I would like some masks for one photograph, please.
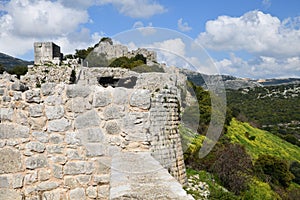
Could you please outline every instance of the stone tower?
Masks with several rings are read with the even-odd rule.
[[[34,64],[41,64],[45,62],[46,61],[52,61],[50,62],[56,61],[60,62],[62,59],[62,54],[59,46],[52,42],[35,42],[34,45],[34,56],[35,54]]]

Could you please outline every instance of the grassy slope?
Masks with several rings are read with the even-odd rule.
[[[255,128],[251,126],[247,123],[243,123],[233,119],[230,126],[228,128],[228,137],[234,142],[242,144],[246,148],[247,152],[251,155],[252,159],[256,160],[260,154],[267,154],[279,157],[286,160],[292,161],[296,161],[300,162],[300,147],[291,144],[272,134],[268,132]],[[255,140],[249,140],[246,136],[246,132],[251,136],[255,136]]]

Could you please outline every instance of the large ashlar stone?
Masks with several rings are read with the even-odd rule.
[[[46,143],[49,141],[48,136],[49,136],[48,133],[44,132],[33,132],[32,135],[35,139],[39,141],[39,142]]]
[[[63,101],[61,96],[51,95],[53,96],[49,96],[45,99],[45,103],[48,105],[52,105],[52,106],[56,105],[60,105],[64,102]]]
[[[131,95],[132,90],[129,90],[125,88],[118,87],[113,90],[113,103],[119,105],[124,105],[128,104],[129,100],[129,99]]]
[[[68,120],[64,118],[60,119],[53,120],[48,122],[48,129],[49,131],[58,132],[63,132],[68,130],[70,126],[70,124],[69,120]]]
[[[35,104],[37,105],[33,105],[29,106],[29,112],[31,117],[40,117],[44,114],[43,113],[44,106],[40,104]]]
[[[21,192],[17,191],[18,190],[8,189],[0,189],[0,199],[3,200],[22,200],[23,198]]]
[[[79,161],[77,162],[69,162],[65,164],[64,169],[64,174],[67,175],[72,175],[87,174],[91,174],[94,169],[93,164],[92,162]]]
[[[26,102],[31,103],[40,103],[41,99],[40,93],[40,89],[36,89],[32,90],[29,90],[25,92],[25,98]]]
[[[45,110],[46,116],[49,120],[58,119],[62,118],[64,115],[64,107],[62,106],[46,106]]]
[[[7,120],[8,121],[12,121],[13,116],[14,112],[15,111],[11,108],[0,108],[0,120],[3,121]]]
[[[90,111],[88,111],[78,116],[75,120],[75,128],[80,129],[87,128],[95,126],[99,126],[100,124],[100,119],[96,111],[92,110]]]
[[[112,101],[112,95],[110,91],[108,90],[102,89],[104,90],[96,91],[95,92],[93,99],[93,106],[96,107],[103,107],[109,105]]]
[[[69,85],[68,84],[66,93],[68,98],[83,97],[87,97],[91,92],[91,91],[89,86],[77,85]]]
[[[101,129],[99,128],[88,128],[86,129],[82,129],[78,130],[77,137],[81,142],[82,144],[89,143],[94,143],[103,142],[104,140],[104,135]]]
[[[0,124],[0,139],[5,139],[22,138],[28,138],[29,136],[29,128],[25,126],[23,126],[16,124]]]
[[[26,144],[26,149],[28,149],[28,150],[36,152],[41,153],[45,151],[45,145],[43,143],[37,142],[30,142]]]
[[[9,148],[5,148],[0,150],[0,174],[13,173],[21,171],[22,169],[21,155],[20,152],[13,150]]]
[[[85,144],[86,150],[86,154],[88,157],[103,156],[105,153],[105,149],[106,151],[105,145],[98,143],[87,143],[89,144]]]
[[[39,184],[38,183],[37,190],[40,191],[45,191],[52,190],[58,187],[59,185],[59,183],[50,181],[46,182],[43,182]]]
[[[67,102],[66,106],[66,110],[70,112],[78,113],[82,113],[86,111],[86,110],[90,110],[92,107],[92,106],[86,98],[81,97],[77,97],[72,99],[71,99]]]
[[[85,191],[84,188],[78,188],[74,189],[70,191],[70,200],[73,200],[86,199]]]
[[[43,155],[38,155],[30,157],[25,160],[25,164],[27,169],[35,169],[44,167],[48,166],[47,158]]]
[[[51,95],[55,93],[55,88],[56,84],[54,83],[44,83],[46,84],[42,84],[41,89],[42,94],[45,96]]]
[[[40,117],[36,118],[32,118],[30,119],[31,129],[34,130],[39,130],[39,131],[43,130],[44,126],[46,125],[47,119],[46,117]]]
[[[137,107],[143,109],[149,109],[151,104],[151,98],[150,91],[148,90],[137,90],[133,92],[130,99],[130,105],[134,107]]]

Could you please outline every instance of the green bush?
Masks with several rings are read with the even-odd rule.
[[[26,66],[16,66],[12,68],[13,69],[8,70],[8,73],[17,75],[17,77],[19,80],[21,75],[25,75],[27,73],[28,69],[28,67]]]
[[[257,174],[257,176],[266,182],[270,180],[273,184],[281,186],[285,188],[289,186],[294,176],[289,170],[289,166],[287,161],[274,156],[268,155],[260,155],[255,163],[255,170]]]
[[[293,174],[295,178],[293,179],[293,183],[294,182],[300,185],[300,163],[295,161],[291,163],[290,168],[291,173]]]

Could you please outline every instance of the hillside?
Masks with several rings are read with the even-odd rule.
[[[294,145],[266,131],[261,130],[253,127],[247,123],[240,122],[235,119],[233,119],[228,129],[227,136],[230,138],[231,142],[238,143],[244,146],[249,154],[251,155],[252,159],[257,159],[259,155],[263,154],[267,154],[279,157],[286,160],[291,161],[300,161],[300,147]]]
[[[16,66],[24,66],[31,65],[34,63],[32,62],[23,60],[16,58],[13,57],[3,53],[0,53],[0,64],[5,67],[6,70],[10,69]]]

